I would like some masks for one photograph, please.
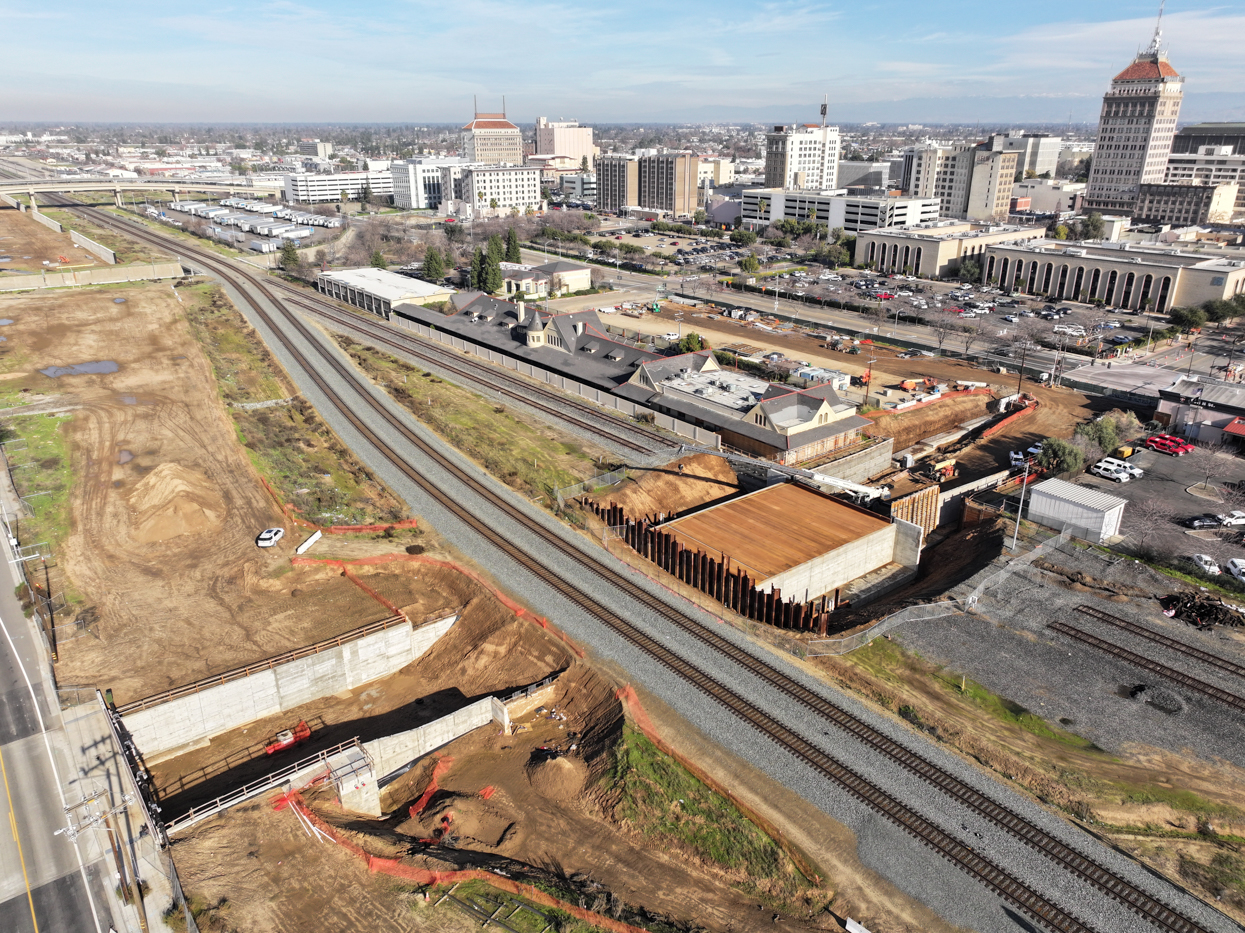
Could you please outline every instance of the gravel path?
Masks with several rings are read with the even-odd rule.
[[[348,445],[449,542],[589,650],[618,663],[637,682],[680,711],[697,727],[850,827],[858,835],[860,856],[866,864],[956,925],[983,931],[1028,931],[1036,928],[981,886],[789,756],[685,682],[672,675],[497,551],[395,470],[341,418],[252,312],[246,301],[229,286],[230,296],[263,334],[296,383]],[[674,630],[620,591],[584,572],[572,555],[543,544],[507,517],[480,504],[476,514],[490,514],[495,527],[555,570],[581,579],[584,591],[598,602],[659,637],[682,655],[810,737],[844,764],[861,772],[969,844],[975,846],[1103,932],[1138,930],[1137,920],[1112,901],[1078,883],[1007,836],[979,825],[974,817],[851,740],[799,708],[687,634]],[[1237,929],[1235,924],[1064,823],[898,723],[836,693],[786,659],[766,654],[767,659],[839,704],[909,744],[974,786],[990,788],[995,796],[1112,869],[1216,931]],[[409,457],[426,477],[467,505],[475,505],[475,496],[413,449]],[[680,602],[680,609],[753,651],[765,652],[706,614]],[[525,503],[530,513],[563,537],[572,552],[586,543]],[[674,599],[653,582],[644,586],[664,599]],[[400,411],[378,389],[368,388],[393,411]],[[436,444],[436,438],[415,423],[414,429]],[[330,375],[335,391],[347,389]]]

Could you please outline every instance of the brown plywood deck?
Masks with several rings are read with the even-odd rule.
[[[794,484],[774,486],[663,525],[663,530],[674,535],[685,547],[702,550],[710,555],[725,554],[745,569],[756,582],[776,575],[887,526],[889,522],[882,517],[866,513]]]

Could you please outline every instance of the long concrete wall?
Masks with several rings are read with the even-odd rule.
[[[30,217],[41,224],[57,233],[63,233],[63,228],[60,223],[45,216],[37,211],[30,211]]]
[[[19,208],[19,202],[8,194],[0,193],[0,201],[10,207],[15,208]]]
[[[75,230],[71,230],[71,238],[72,242],[86,249],[110,265],[116,264],[116,254],[111,250],[81,234]]]
[[[780,589],[784,598],[793,596],[799,600],[816,597],[831,592],[847,583],[895,560],[897,528],[895,524],[890,524],[764,581],[757,588],[767,592],[776,587]]]
[[[496,697],[486,697],[448,715],[420,727],[362,744],[363,749],[371,763],[371,769],[355,772],[336,782],[342,806],[353,811],[376,816],[381,816],[380,793],[383,786],[407,771],[419,759],[482,726],[497,721],[505,731],[509,731],[510,719],[506,704]]]
[[[179,278],[185,274],[181,264],[175,261],[146,263],[59,272],[45,272],[28,275],[6,276],[0,280],[0,292],[34,290],[49,288],[71,287],[173,278]]]
[[[457,615],[415,628],[403,624],[234,680],[125,715],[124,722],[144,756],[151,757],[194,744],[253,721],[392,674],[421,656],[452,627]]]

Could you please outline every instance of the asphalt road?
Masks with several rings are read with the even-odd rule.
[[[11,933],[106,930],[110,921],[101,886],[110,872],[89,840],[83,840],[85,870],[74,843],[56,832],[67,824],[61,792],[64,779],[77,776],[64,735],[59,729],[59,710],[50,710],[34,634],[14,596],[11,586],[0,587],[0,724],[0,828],[0,853],[0,931]],[[44,733],[43,724],[56,729]]]

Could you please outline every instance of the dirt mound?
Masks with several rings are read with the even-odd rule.
[[[543,797],[557,801],[570,801],[576,799],[584,789],[588,773],[586,765],[580,759],[563,757],[534,760],[527,768],[528,779],[533,789]]]
[[[397,833],[421,839],[435,839],[441,842],[451,840],[456,847],[496,849],[511,837],[517,829],[518,816],[506,805],[495,798],[489,800],[477,795],[466,796],[446,795],[416,817],[403,822],[396,829]]]
[[[213,534],[223,528],[226,507],[218,489],[204,474],[178,463],[166,462],[156,467],[136,484],[129,497],[131,509],[131,538],[140,543],[158,542],[184,535]]]
[[[894,449],[898,451],[913,445],[918,441],[954,429],[958,424],[978,418],[988,413],[992,397],[984,394],[945,399],[927,407],[909,411],[884,414],[872,419],[875,426],[869,433],[894,438]]]
[[[657,468],[633,471],[632,478],[613,490],[596,498],[602,505],[615,504],[621,506],[628,515],[635,516],[680,512],[729,495],[739,490],[738,478],[727,460],[709,455],[694,455]]]

